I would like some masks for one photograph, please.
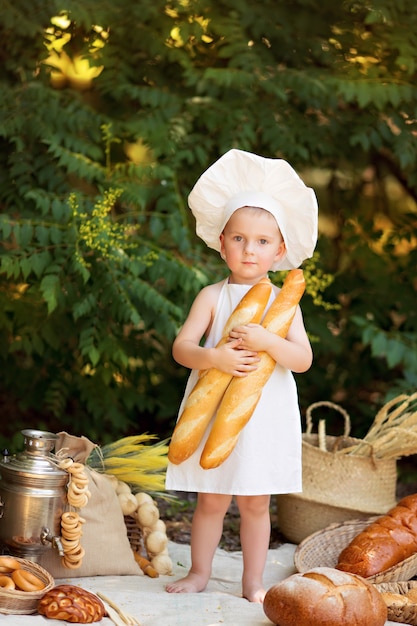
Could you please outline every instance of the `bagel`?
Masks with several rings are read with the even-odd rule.
[[[69,511],[62,513],[61,520],[62,525],[66,528],[77,527],[80,521],[80,517],[79,517],[78,513],[77,513]]]
[[[15,589],[15,584],[13,580],[10,576],[6,575],[1,575],[0,578],[0,587],[4,589],[8,589],[10,590]]]
[[[12,572],[12,571],[20,568],[20,563],[14,558],[10,556],[0,556],[0,572],[7,573]]]
[[[88,482],[82,485],[76,484],[75,484],[71,482],[68,488],[72,490],[73,495],[77,496],[78,495],[83,495],[88,492],[89,487]]]
[[[65,458],[67,459],[62,459],[59,463],[59,465],[60,469],[67,470],[73,463],[74,462],[72,458]]]
[[[17,587],[21,590],[30,592],[39,591],[45,588],[45,585],[43,581],[33,573],[23,569],[15,569],[11,574],[13,581]]]
[[[72,474],[80,473],[82,474],[84,469],[84,465],[83,464],[78,462],[74,462],[74,463],[70,465],[67,469],[68,472]]]
[[[78,569],[81,565],[82,561],[82,557],[81,557],[77,560],[72,560],[69,558],[65,556],[62,560],[63,566],[67,568],[68,569],[73,569],[71,570]]]

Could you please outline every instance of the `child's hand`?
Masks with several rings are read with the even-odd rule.
[[[242,345],[241,339],[235,339],[227,342],[218,348],[215,349],[215,368],[226,373],[239,377],[247,376],[248,373],[257,369],[257,364],[260,360],[257,352],[252,350],[242,349]]]
[[[243,325],[234,328],[230,333],[230,338],[234,340],[240,340],[240,349],[255,351],[268,351],[271,335],[270,331],[258,324],[251,324]]]

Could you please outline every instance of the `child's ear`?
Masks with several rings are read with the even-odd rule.
[[[283,241],[279,244],[275,259],[275,261],[279,261],[279,260],[283,259],[286,254],[287,251],[286,246],[284,241]]]
[[[220,255],[223,260],[226,260],[226,255],[224,245],[224,235],[222,232],[219,237],[220,241]]]

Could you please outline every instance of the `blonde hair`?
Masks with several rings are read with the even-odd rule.
[[[240,207],[233,212],[228,221],[225,225],[223,232],[224,232],[231,218],[236,212],[244,209],[249,211],[253,215],[265,214],[271,218],[274,222],[277,227],[279,233],[282,238],[282,234],[279,225],[274,215],[268,210],[261,207],[254,206],[248,205]]]

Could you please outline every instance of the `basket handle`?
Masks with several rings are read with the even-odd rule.
[[[309,435],[312,433],[313,424],[312,421],[312,411],[316,408],[323,406],[334,409],[338,411],[343,415],[344,419],[344,432],[343,436],[348,437],[350,433],[350,427],[351,427],[349,414],[339,405],[329,401],[320,401],[310,405],[306,411],[306,434]],[[325,442],[325,420],[320,420],[319,425],[319,435],[321,439]],[[324,445],[323,449],[327,449],[325,443],[320,446]]]

